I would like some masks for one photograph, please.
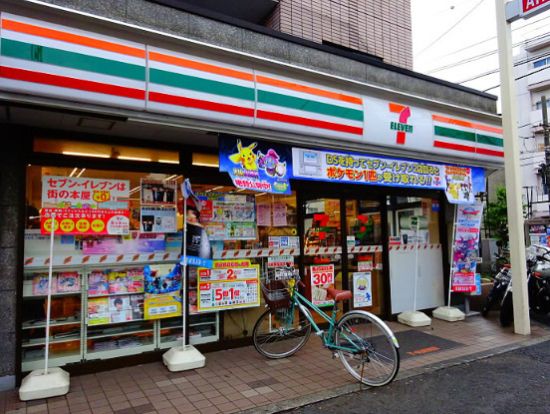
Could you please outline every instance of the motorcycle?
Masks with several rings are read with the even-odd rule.
[[[500,269],[494,278],[494,283],[486,299],[482,309],[481,313],[483,317],[487,317],[488,313],[496,304],[501,303],[503,299],[511,280],[510,264],[503,260],[499,260],[503,263],[499,268]],[[503,257],[496,255],[498,260],[503,258]]]
[[[550,250],[547,246],[533,245],[535,252],[529,252],[527,260],[527,277],[529,308],[532,313],[536,315],[547,315],[550,311]],[[501,327],[509,326],[513,320],[513,303],[512,294],[513,288],[510,268],[509,267],[506,276],[499,282],[495,281],[494,289],[496,284],[500,284],[497,292],[501,292],[504,288],[504,293],[501,300],[500,321]],[[542,251],[542,255],[538,253]]]

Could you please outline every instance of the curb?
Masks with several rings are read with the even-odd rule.
[[[428,365],[418,368],[413,368],[400,372],[394,381],[399,381],[421,375],[426,373],[433,372],[455,366],[465,364],[503,354],[512,351],[538,344],[543,342],[550,341],[550,336],[546,336],[520,342],[515,344],[505,345],[488,351],[484,351]],[[269,414],[283,412],[353,393],[362,391],[371,388],[357,383],[347,385],[291,399],[286,401],[274,403],[263,406],[245,410],[240,412],[242,414]]]

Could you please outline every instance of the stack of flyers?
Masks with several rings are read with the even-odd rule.
[[[109,287],[108,276],[104,273],[100,271],[94,271],[89,275],[88,284],[88,295],[92,296],[109,295]]]
[[[116,323],[124,322],[133,320],[132,309],[130,303],[130,297],[127,295],[123,295],[119,296],[114,296],[109,298],[109,307],[111,322]]]
[[[32,295],[48,295],[48,274],[38,274],[33,277],[32,284]],[[51,293],[54,294],[57,292],[57,278],[54,274],[52,277],[51,289]]]
[[[60,272],[57,277],[57,292],[61,293],[80,292],[80,278],[78,272]]]
[[[106,298],[92,298],[88,300],[88,325],[106,324],[110,322],[109,304],[109,300],[105,297]]]
[[[128,281],[126,272],[111,271],[109,274],[109,293],[128,293]]]
[[[130,293],[140,293],[144,291],[144,276],[142,267],[141,268],[133,269],[128,270],[127,275],[127,291]]]

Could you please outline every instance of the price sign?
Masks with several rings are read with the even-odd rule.
[[[324,306],[333,305],[333,300],[327,298],[327,289],[334,286],[335,275],[334,274],[334,266],[332,263],[327,265],[316,265],[310,266],[310,270],[312,294],[312,303],[319,306]]]
[[[260,306],[259,265],[255,265],[251,264],[250,260],[238,260],[234,261],[228,260],[226,261],[213,261],[213,269],[201,268],[198,269],[198,293],[197,308],[198,312],[202,312],[218,310]]]

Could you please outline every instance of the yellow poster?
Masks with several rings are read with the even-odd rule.
[[[145,294],[144,305],[144,319],[148,320],[165,318],[179,316],[182,314],[182,300],[180,292],[171,292],[173,293],[157,294]]]

